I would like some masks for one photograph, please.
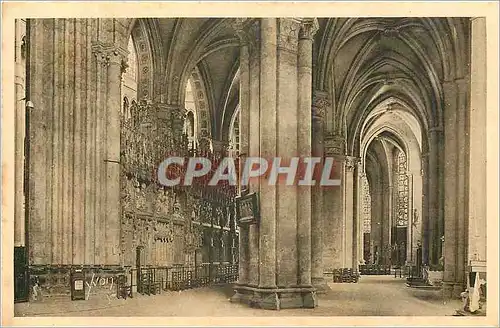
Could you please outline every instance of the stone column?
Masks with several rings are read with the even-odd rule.
[[[422,153],[422,190],[424,191],[422,194],[422,234],[421,238],[422,246],[422,264],[429,264],[429,249],[431,241],[430,237],[429,214],[428,179],[428,153]]]
[[[260,41],[261,37],[260,32],[261,28],[260,21],[257,19],[249,22],[246,28],[249,39],[252,43],[249,60],[250,83],[249,96],[249,125],[253,131],[260,131],[260,123],[261,125],[260,115]],[[258,287],[259,279],[259,226],[255,224],[249,226],[249,271],[248,273],[249,285],[253,287]],[[248,144],[248,156],[255,157],[260,156],[260,133],[250,133]],[[248,187],[251,192],[258,192],[260,183],[258,179],[253,179],[250,183]]]
[[[249,41],[241,26],[240,22],[237,22],[235,26],[236,30],[240,38],[240,92],[239,96],[240,104],[240,130],[240,161],[239,172],[242,172],[244,160],[248,155],[249,149],[248,149],[250,126],[250,112],[249,103],[250,99],[249,50]],[[248,284],[249,260],[249,225],[243,225],[239,227],[239,273],[238,284],[243,285]],[[240,186],[240,193],[242,192],[241,185]]]
[[[106,184],[106,264],[112,265],[116,265],[120,263],[119,249],[120,249],[120,225],[121,209],[120,186],[120,123],[121,101],[121,77],[124,58],[126,58],[126,51],[116,46],[111,46],[107,51],[107,58],[108,62],[107,71],[107,91],[106,112],[107,116],[106,121],[106,147],[105,168],[107,177]]]
[[[428,205],[429,211],[428,215],[429,229],[429,264],[438,264],[441,253],[441,241],[440,239],[442,236],[440,212],[439,207],[440,207],[439,166],[438,158],[440,155],[440,147],[442,131],[441,127],[436,127],[429,129],[429,144],[428,167],[428,193]]]
[[[311,257],[312,265],[312,283],[318,293],[324,293],[330,289],[323,276],[324,272],[323,255],[323,218],[325,214],[323,211],[323,187],[318,184],[320,178],[316,177],[316,183],[312,188],[312,204],[311,227],[311,241],[312,253]],[[326,111],[326,107],[330,105],[327,92],[322,91],[314,91],[312,107],[312,157],[324,157],[324,119]]]
[[[383,219],[383,191],[384,193],[383,187],[380,183],[380,179],[376,179],[379,181],[375,181],[370,185],[371,199],[371,224],[370,243],[371,251],[372,263],[377,264],[382,264],[383,246],[383,225],[382,227]]]
[[[250,125],[255,133],[250,134],[249,143],[249,155],[270,159],[278,156],[285,160],[298,154],[300,149],[305,149],[310,156],[311,143],[310,134],[311,101],[310,94],[310,58],[312,50],[306,37],[301,43],[299,52],[299,31],[303,26],[304,30],[309,20],[264,18],[243,20],[243,29],[257,44],[250,55]],[[248,284],[235,286],[236,293],[232,300],[245,302],[253,306],[269,309],[316,307],[315,291],[311,284],[311,213],[310,195],[308,205],[304,210],[310,212],[299,214],[299,198],[297,186],[279,185],[268,184],[267,176],[250,183],[250,191],[259,193],[260,216],[257,225],[250,225],[249,241],[250,259]],[[303,116],[307,118],[308,123],[300,122]],[[280,167],[285,167],[287,163],[281,163]]]
[[[487,167],[486,163],[487,147],[487,135],[492,132],[486,129],[487,121],[486,95],[487,85],[487,69],[486,64],[487,60],[486,25],[486,18],[480,17],[471,19],[472,30],[471,43],[471,49],[470,106],[469,110],[470,120],[468,130],[469,136],[469,169],[468,176],[469,191],[468,196],[469,200],[468,215],[468,256],[469,264],[474,264],[486,267],[487,247],[487,201],[488,197],[486,192],[488,183],[497,183],[494,181],[488,181],[486,175]]]
[[[25,39],[26,35],[26,25],[25,20],[20,19],[16,19],[15,24],[15,179],[15,183],[14,232],[14,247],[25,246],[25,223],[24,200],[24,159],[25,127],[25,103],[26,91],[25,87],[26,69],[26,53],[27,43]]]
[[[303,19],[301,23],[299,33],[297,61],[298,65],[298,98],[297,121],[297,139],[298,156],[303,157],[308,157],[312,155],[312,106],[312,99],[311,95],[312,85],[312,52],[313,38],[319,27],[316,19]],[[299,264],[299,286],[312,287],[312,225],[312,213],[311,186],[306,185],[300,186],[299,184],[297,199],[298,240],[299,246],[298,250]],[[317,239],[314,239],[315,245],[320,245]],[[321,257],[315,256],[315,260]]]
[[[263,158],[273,158],[276,154],[276,148],[277,108],[276,97],[282,97],[281,93],[277,95],[277,86],[276,82],[277,76],[277,54],[276,41],[278,32],[277,21],[273,18],[263,18],[260,25],[261,31],[260,56],[260,119],[260,156]],[[265,181],[261,181],[260,188],[260,196],[263,201],[261,203],[261,218],[259,228],[259,288],[276,288],[276,208],[277,206],[275,186],[269,186]],[[288,109],[293,110],[294,106]]]
[[[468,129],[468,115],[467,111],[469,110],[468,97],[469,82],[468,79],[457,79],[455,83],[457,90],[457,119],[455,131],[455,137],[457,149],[457,173],[456,182],[457,186],[456,209],[456,222],[457,220],[456,231],[456,265],[455,282],[453,288],[453,295],[458,298],[465,287],[465,273],[467,262],[466,246],[468,237],[466,228],[467,224],[466,213],[468,211],[466,190],[467,186],[466,181],[467,174],[466,170],[468,163],[466,141]]]
[[[342,254],[344,241],[343,232],[344,205],[343,200],[343,190],[345,182],[344,177],[344,159],[345,139],[337,135],[327,135],[325,138],[324,148],[325,156],[334,158],[334,169],[333,178],[341,180],[341,186],[331,186],[323,187],[323,244],[323,262],[324,270],[329,270],[343,267],[343,256]]]
[[[443,83],[444,97],[445,101],[444,116],[444,155],[446,170],[444,170],[444,192],[445,190],[444,208],[445,212],[444,223],[445,228],[444,233],[444,270],[443,287],[445,296],[451,297],[456,276],[457,251],[456,253],[457,243],[456,237],[457,235],[457,206],[456,202],[457,184],[457,144],[456,140],[457,100],[457,88],[455,82],[452,81]]]
[[[357,164],[357,158],[347,155],[345,163],[344,186],[344,203],[345,209],[343,222],[344,226],[343,238],[344,242],[343,247],[343,268],[354,268],[356,263],[353,263],[355,257],[355,241],[354,237],[356,233],[356,229],[354,220],[354,205],[355,207],[354,198],[355,171]]]

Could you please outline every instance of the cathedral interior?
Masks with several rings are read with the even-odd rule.
[[[218,283],[232,284],[235,293],[230,300],[265,309],[315,308],[329,287],[326,281],[355,282],[365,274],[405,274],[411,283],[440,288],[446,297],[459,298],[475,273],[486,281],[486,18],[367,18],[166,18],[18,19],[15,24],[16,161],[15,230],[15,301],[33,301],[41,297],[78,295],[74,278],[83,273],[88,294],[116,288],[119,297],[207,286]],[[211,187],[202,182],[188,186],[165,187],[158,183],[156,172],[159,163],[167,156],[222,158],[313,156],[334,157],[341,186],[271,186],[254,180],[248,187],[228,185]],[[235,209],[240,195],[258,193],[259,216],[254,221],[240,221]]]

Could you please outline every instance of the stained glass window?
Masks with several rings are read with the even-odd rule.
[[[400,151],[398,154],[397,159],[398,192],[397,199],[397,226],[402,227],[407,227],[408,223],[409,213],[409,178],[407,174],[407,161],[406,156],[404,152]]]

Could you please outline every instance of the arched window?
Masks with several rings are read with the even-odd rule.
[[[195,114],[197,110],[195,100],[193,94],[192,81],[193,80],[189,79],[186,86],[185,95],[185,108],[188,112],[185,120],[184,127],[184,133],[187,135],[190,148],[195,149],[196,148],[197,140],[196,116]]]
[[[397,155],[396,163],[397,163],[398,186],[397,217],[397,227],[408,227],[409,209],[409,178],[407,172],[407,163],[406,154],[401,150]]]
[[[126,98],[131,102],[137,99],[138,82],[137,75],[137,67],[138,63],[137,59],[137,55],[132,37],[130,37],[128,44],[128,53],[127,62],[128,66],[123,75],[122,82],[122,99]]]
[[[125,96],[123,99],[122,115],[125,119],[129,119],[130,118],[129,105],[129,101],[128,97]]]

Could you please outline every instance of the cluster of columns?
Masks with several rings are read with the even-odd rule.
[[[285,160],[294,156],[310,156],[312,152],[311,123],[312,41],[318,26],[317,19],[263,18],[238,20],[236,28],[241,38],[240,67],[240,130],[241,152],[247,156],[269,158],[280,157]],[[315,291],[312,282],[312,260],[311,245],[312,203],[310,186],[270,186],[265,179],[250,182],[249,191],[258,193],[260,201],[260,216],[257,223],[240,227],[240,274],[233,301],[240,301],[257,307],[270,309],[293,308],[311,308],[317,305]]]
[[[471,23],[472,34],[471,75],[466,77],[443,82],[444,100],[445,104],[444,113],[444,162],[442,167],[447,168],[443,170],[444,186],[444,271],[443,286],[445,295],[457,297],[464,290],[468,266],[486,266],[486,203],[485,199],[486,191],[486,136],[484,132],[486,125],[486,82],[485,55],[486,51],[485,22],[484,18],[474,18]],[[482,200],[477,196],[482,195]]]
[[[429,144],[429,152],[422,155],[423,171],[427,178],[423,180],[425,193],[423,204],[428,209],[423,218],[423,262],[432,266],[443,266],[443,283],[444,295],[448,297],[458,297],[465,287],[467,271],[473,266],[486,268],[486,186],[486,136],[484,132],[486,125],[486,71],[485,64],[486,42],[484,18],[473,18],[471,24],[471,66],[470,75],[447,80],[442,82],[444,100],[443,125],[430,128],[428,132]]]
[[[335,164],[335,172],[336,178],[341,180],[341,186],[324,187],[322,196],[323,202],[322,214],[323,220],[323,224],[322,231],[327,232],[328,238],[323,238],[323,265],[324,271],[328,271],[339,268],[352,268],[356,269],[360,259],[359,255],[362,250],[362,238],[359,236],[360,226],[361,213],[358,208],[358,195],[361,166],[360,158],[344,155],[345,149],[345,141],[343,137],[336,135],[327,135],[324,140],[325,148],[325,156],[334,158]]]
[[[120,136],[121,84],[122,64],[128,52],[121,47],[127,42],[116,43],[120,40],[127,40],[127,27],[112,19],[38,19],[30,21],[29,58],[30,87],[28,97],[34,106],[30,114],[28,174],[29,178],[29,197],[27,207],[29,212],[30,264],[97,264],[120,265],[120,260]]]

